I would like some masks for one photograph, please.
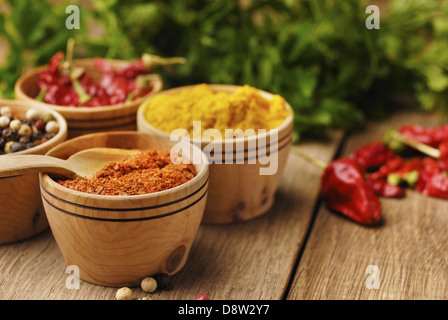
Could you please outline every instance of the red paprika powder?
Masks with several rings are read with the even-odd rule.
[[[72,180],[60,180],[58,183],[73,190],[101,195],[137,195],[151,193],[169,189],[185,183],[194,178],[196,174],[193,164],[172,162],[169,151],[144,150],[133,156],[120,162],[111,162],[93,176],[89,178],[79,177]]]

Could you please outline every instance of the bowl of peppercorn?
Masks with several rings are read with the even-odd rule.
[[[61,51],[54,55],[49,64],[29,70],[18,79],[15,85],[15,95],[17,99],[25,101],[32,105],[48,107],[60,113],[66,119],[68,126],[68,139],[85,134],[109,131],[136,131],[136,111],[142,102],[162,89],[162,78],[152,70],[157,66],[157,59],[150,55],[145,55],[134,61],[130,61],[95,58],[75,59],[68,64]]]
[[[103,168],[86,176],[82,176],[66,178],[40,173],[41,193],[50,227],[67,265],[76,265],[79,269],[79,276],[82,280],[96,284],[113,287],[138,286],[143,279],[149,276],[164,274],[170,276],[180,271],[185,264],[201,223],[208,192],[208,161],[201,149],[187,142],[181,145],[166,138],[135,132],[109,132],[89,134],[74,138],[60,144],[46,154],[63,160],[72,159],[78,155],[97,148],[120,151],[124,154],[131,153],[120,160],[106,161]]]
[[[0,99],[0,157],[12,157],[16,155],[33,154],[44,154],[49,150],[65,140],[67,136],[67,125],[65,119],[58,113],[47,108],[32,106],[20,101]],[[48,225],[40,194],[38,174],[27,174],[0,179],[0,244],[10,243],[29,238],[47,229]]]

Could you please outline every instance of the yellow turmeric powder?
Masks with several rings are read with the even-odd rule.
[[[150,100],[144,108],[145,119],[152,126],[164,132],[171,133],[178,129],[186,129],[192,138],[201,138],[206,129],[216,129],[221,133],[222,137],[229,138],[224,129],[240,129],[244,131],[251,129],[255,130],[264,129],[268,130],[279,127],[292,112],[286,107],[284,98],[278,95],[273,95],[271,99],[264,98],[256,88],[246,85],[240,87],[233,93],[219,91],[215,92],[206,84],[199,84],[190,89],[186,89],[177,93],[157,96]],[[201,132],[193,132],[193,121],[201,121]]]

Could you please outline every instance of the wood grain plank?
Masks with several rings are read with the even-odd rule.
[[[291,276],[299,252],[303,244],[315,208],[319,185],[317,177],[320,173],[319,169],[291,153],[272,209],[264,215],[250,221],[223,225],[201,225],[186,265],[179,273],[172,277],[172,290],[160,290],[152,294],[146,294],[139,288],[133,288],[135,300],[148,295],[155,300],[191,300],[198,294],[203,293],[216,300],[225,299],[282,299]],[[50,231],[18,243],[0,246],[0,299],[50,299],[59,300],[113,299],[117,289],[95,285],[81,281],[79,289],[66,289],[66,280],[69,275],[65,273],[65,264]],[[298,148],[327,162],[332,159],[340,143],[342,136],[341,132],[334,132],[330,141],[318,143],[302,143]]]
[[[424,196],[413,191],[409,191],[404,199],[382,199],[384,223],[380,227],[368,228],[354,223],[322,206],[319,211],[287,298],[292,300],[299,299],[412,299],[448,299],[448,231],[448,201]],[[412,113],[395,114],[387,122],[377,123],[369,123],[364,132],[352,136],[348,141],[342,154],[346,155],[357,147],[367,142],[380,139],[390,126],[396,127],[400,124],[413,123],[424,125],[437,125],[442,121],[438,115]],[[379,289],[368,287],[375,275],[367,269],[369,265],[377,266],[376,273],[379,277]]]

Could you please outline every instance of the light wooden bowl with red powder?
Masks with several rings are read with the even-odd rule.
[[[147,194],[118,196],[93,194],[72,190],[57,183],[58,178],[40,173],[41,192],[45,210],[51,229],[65,260],[66,265],[74,265],[79,268],[80,278],[91,283],[114,287],[137,286],[143,278],[157,274],[173,275],[179,271],[185,264],[203,216],[208,190],[208,161],[200,149],[190,144],[192,152],[190,156],[201,160],[194,163],[196,173],[195,177],[187,182],[167,190]],[[128,132],[109,132],[84,135],[67,141],[50,150],[47,155],[65,159],[77,152],[88,148],[103,147],[148,150],[171,150],[174,143],[165,138],[133,131]],[[189,156],[181,155],[189,160]]]

